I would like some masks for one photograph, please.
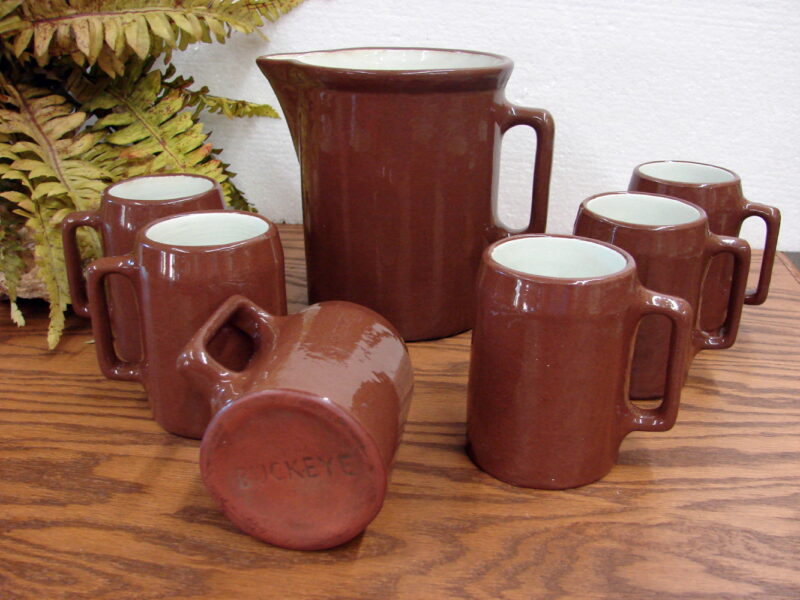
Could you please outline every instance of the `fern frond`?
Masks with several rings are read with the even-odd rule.
[[[10,164],[11,169],[25,173],[34,186],[32,200],[55,196],[65,196],[67,205],[78,210],[92,210],[97,207],[100,193],[112,178],[108,172],[82,157],[97,141],[93,133],[80,133],[84,126],[87,116],[85,112],[76,111],[66,97],[44,89],[22,84],[14,84],[0,74],[0,90],[4,91],[3,99],[9,108],[0,109],[0,132],[14,136],[15,143],[6,143],[7,148],[16,158]],[[6,173],[3,177],[14,178],[12,174]]]
[[[48,339],[51,349],[57,343],[64,324],[63,313],[70,300],[66,280],[59,226],[65,215],[74,210],[91,210],[97,208],[101,191],[111,179],[111,173],[84,157],[95,142],[94,134],[77,132],[85,126],[86,114],[75,110],[65,97],[45,89],[11,82],[0,74],[1,99],[5,108],[0,108],[0,134],[5,134],[5,141],[0,141],[0,155],[5,159],[0,166],[0,178],[16,182],[17,190],[1,192],[0,196],[15,204],[15,213],[22,216],[34,239],[34,257],[41,277],[46,286],[51,307]],[[81,235],[82,244],[90,256],[100,256],[100,247],[97,238],[91,231]]]
[[[18,55],[29,49],[40,65],[45,65],[55,56],[71,56],[77,64],[97,65],[110,76],[123,75],[126,61],[135,55],[142,61],[149,56],[156,56],[175,48],[183,49],[191,43],[216,41],[223,42],[235,31],[246,33],[257,32],[265,20],[273,21],[299,4],[302,0],[184,0],[178,3],[173,0],[14,0],[8,4],[9,12],[0,22],[0,32]]]
[[[277,112],[270,105],[255,103],[243,100],[237,100],[208,94],[208,88],[204,86],[198,90],[183,90],[184,94],[187,98],[187,106],[194,106],[211,113],[219,113],[229,118],[260,117],[280,118]]]
[[[39,270],[39,274],[46,287],[50,308],[50,320],[47,337],[49,349],[55,347],[64,328],[64,315],[69,299],[69,293],[59,229],[51,224],[53,216],[67,207],[62,198],[55,197],[33,202],[34,184],[20,171],[5,171],[3,178],[12,172],[16,181],[21,185],[25,192],[12,191],[0,192],[0,196],[17,206],[13,211],[25,219],[25,225],[31,233],[34,241],[34,260]]]
[[[169,65],[164,75],[163,85],[180,91],[186,99],[187,106],[194,107],[212,113],[222,114],[229,118],[256,117],[280,118],[277,112],[269,105],[211,95],[206,85],[196,90],[189,89],[195,83],[192,77],[174,76],[174,66]]]
[[[230,176],[224,164],[218,159],[205,131],[193,111],[185,110],[189,102],[181,90],[164,86],[164,76],[160,70],[147,71],[150,63],[143,63],[129,69],[128,76],[111,81],[104,91],[85,104],[83,110],[106,113],[92,127],[93,131],[104,136],[107,151],[117,153],[117,161],[122,167],[119,174],[124,177],[163,172],[180,172],[206,175],[224,184]],[[224,186],[227,201],[246,205],[236,187]]]
[[[23,224],[23,220],[20,216],[13,213],[13,204],[4,198],[0,198],[0,272],[3,276],[5,289],[10,301],[11,320],[17,325],[22,327],[25,323],[24,317],[17,305],[17,290],[22,276],[26,269],[26,265],[23,256],[24,248],[20,234]],[[10,191],[11,187],[7,185],[0,184],[0,191]]]

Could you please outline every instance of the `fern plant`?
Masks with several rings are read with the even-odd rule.
[[[195,88],[193,78],[177,75],[170,61],[171,53],[197,42],[225,41],[233,32],[251,33],[295,7],[301,0],[0,0],[0,267],[14,322],[22,326],[25,320],[17,305],[17,291],[23,274],[33,262],[36,277],[42,282],[50,305],[49,348],[56,346],[64,326],[64,314],[69,302],[59,224],[70,211],[97,209],[102,189],[121,178],[160,172],[186,172],[206,175],[220,182],[228,203],[238,209],[253,210],[231,179],[233,174],[210,143],[198,116],[204,111],[234,117],[279,116],[270,106],[211,95],[207,87]],[[83,227],[78,240],[86,260],[101,256],[101,246],[94,231]],[[155,67],[160,56],[166,67]]]

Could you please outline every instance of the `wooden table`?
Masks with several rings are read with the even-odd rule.
[[[16,330],[3,308],[0,351],[0,596],[3,600],[79,598],[101,599],[266,598],[292,599],[593,598],[800,599],[800,343],[800,275],[784,257],[776,266],[769,301],[761,307],[747,307],[735,348],[699,355],[692,369],[676,428],[663,434],[632,434],[623,443],[618,466],[602,481],[580,489],[559,492],[519,489],[499,482],[475,468],[463,452],[469,333],[438,341],[409,345],[417,379],[412,409],[383,510],[362,537],[334,550],[318,552],[288,551],[266,545],[238,532],[218,511],[203,488],[198,469],[198,442],[168,435],[152,421],[140,386],[106,380],[99,374],[87,322],[72,316],[57,351],[45,350],[46,311],[27,304],[29,326]],[[301,235],[297,226],[281,229],[288,257],[288,282],[292,310],[301,306],[305,298]]]

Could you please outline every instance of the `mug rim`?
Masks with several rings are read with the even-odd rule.
[[[254,243],[264,239],[269,239],[277,234],[277,229],[274,223],[262,215],[245,211],[225,209],[211,209],[213,210],[193,211],[165,216],[150,222],[137,233],[137,242],[134,249],[144,247],[153,248],[161,251],[186,253],[193,252],[206,252],[231,248]],[[266,230],[250,237],[229,243],[198,245],[185,245],[164,243],[148,237],[147,232],[153,227],[169,220],[204,214],[234,214],[253,217],[264,221],[267,226]]]
[[[708,163],[676,159],[663,159],[644,162],[637,165],[634,169],[634,173],[640,178],[665,184],[672,186],[694,188],[724,187],[741,184],[741,179],[737,174],[729,169]],[[698,165],[705,167],[711,167],[725,172],[731,175],[732,179],[728,181],[701,183],[697,182],[684,182],[667,179],[645,174],[641,171],[641,167],[648,165],[663,163],[676,163]]]
[[[190,173],[155,173],[153,174],[144,174],[120,180],[112,183],[105,187],[101,195],[101,202],[104,204],[110,204],[127,205],[140,207],[157,205],[162,206],[172,204],[176,204],[204,196],[210,193],[217,193],[222,203],[224,204],[224,194],[220,184],[214,179],[205,175]],[[175,177],[177,176],[194,178],[207,180],[211,183],[211,187],[204,191],[186,195],[156,200],[151,200],[122,197],[114,194],[112,190],[118,185],[132,181],[148,178]]]
[[[674,196],[640,191],[620,191],[606,192],[595,194],[583,200],[580,205],[579,212],[589,213],[592,219],[633,230],[656,231],[662,231],[666,232],[687,230],[702,226],[708,227],[708,215],[703,208],[689,201]],[[600,214],[587,206],[591,201],[601,197],[616,195],[640,195],[664,198],[681,203],[698,211],[698,217],[688,222],[660,225],[651,225],[620,220]]]
[[[572,286],[601,285],[635,276],[636,272],[636,265],[632,255],[623,249],[606,242],[581,236],[566,234],[542,234],[530,234],[514,235],[498,240],[486,247],[483,253],[482,260],[483,264],[495,271],[519,279],[523,279],[543,284]],[[498,247],[513,240],[525,239],[528,238],[549,238],[572,239],[599,245],[620,254],[625,261],[625,265],[619,270],[605,275],[576,277],[558,277],[534,274],[509,267],[498,262],[492,256],[493,251]]]

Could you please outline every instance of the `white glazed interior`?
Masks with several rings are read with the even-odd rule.
[[[290,58],[309,65],[336,69],[379,71],[386,70],[412,70],[417,71],[462,69],[496,67],[503,63],[502,59],[495,56],[471,52],[421,49],[377,48],[357,48],[340,50],[278,55],[266,59],[284,60]]]
[[[586,207],[596,214],[616,221],[647,226],[664,226],[677,225],[694,222],[701,217],[700,211],[690,205],[672,198],[662,196],[632,193],[616,193],[596,197],[586,202]]]
[[[709,165],[679,161],[664,161],[644,164],[639,167],[639,171],[644,175],[666,181],[679,183],[702,184],[713,184],[734,181],[735,177],[732,173],[721,168]]]
[[[121,182],[114,185],[109,189],[110,193],[117,197],[129,200],[139,200],[143,201],[166,200],[188,197],[207,192],[213,188],[213,183],[209,180],[202,177],[196,177],[185,175],[168,175],[166,176],[147,176]]]
[[[622,271],[626,265],[626,258],[619,252],[600,244],[575,238],[545,237],[523,237],[510,239],[497,245],[491,252],[491,258],[502,266],[531,275],[568,279],[602,277]]]
[[[189,213],[177,216],[152,225],[146,231],[146,237],[151,240],[163,244],[175,246],[210,246],[230,244],[250,239],[267,232],[269,228],[269,223],[254,215],[223,211],[206,213]]]

